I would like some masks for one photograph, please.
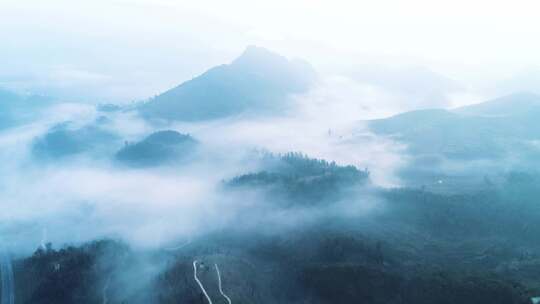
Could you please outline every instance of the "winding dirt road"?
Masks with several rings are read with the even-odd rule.
[[[212,300],[211,299],[208,294],[203,285],[199,279],[197,275],[197,265],[198,261],[196,260],[193,261],[194,274],[194,278],[201,290],[205,296],[209,303],[209,304],[213,304]]]
[[[231,299],[223,292],[222,287],[221,277],[218,265],[216,264],[215,263],[215,268],[217,273],[218,281],[219,290],[222,296],[227,300],[228,304],[232,304]]]

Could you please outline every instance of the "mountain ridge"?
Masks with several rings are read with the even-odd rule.
[[[540,95],[531,92],[521,91],[479,103],[456,108],[451,111],[462,114],[476,115],[495,116],[522,115],[527,111],[540,109]]]
[[[540,139],[540,126],[537,122],[537,118],[540,113],[540,97],[534,94],[526,93],[516,93],[473,105],[450,110],[442,109],[432,109],[411,111],[402,113],[386,118],[368,121],[369,129],[379,135],[391,136],[397,140],[407,144],[409,152],[414,155],[437,154],[456,159],[469,160],[482,158],[493,159],[517,153],[529,155],[532,151],[529,142]]]

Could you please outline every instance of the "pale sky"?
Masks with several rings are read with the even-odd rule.
[[[83,88],[91,95],[112,99],[136,99],[154,94],[197,75],[212,66],[230,61],[248,45],[254,44],[269,48],[290,57],[302,57],[322,71],[338,71],[343,68],[365,63],[412,64],[423,65],[461,82],[498,81],[526,69],[536,69],[540,64],[540,19],[538,15],[540,4],[536,1],[516,0],[512,1],[462,0],[447,1],[409,0],[348,1],[294,0],[252,1],[245,0],[211,1],[159,0],[0,0],[0,84],[61,92],[77,91]]]

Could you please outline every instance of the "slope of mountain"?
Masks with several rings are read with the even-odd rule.
[[[296,60],[289,60],[281,56],[259,47],[249,46],[242,55],[231,63],[215,67],[197,77],[161,94],[142,105],[139,110],[144,117],[154,119],[193,121],[219,118],[237,114],[248,111],[252,112],[271,111],[279,110],[287,105],[286,101],[288,94],[301,93],[307,90],[315,79],[315,72],[307,63]]]
[[[536,120],[540,112],[540,98],[532,94],[521,93],[512,95],[475,105],[464,107],[449,111],[440,109],[424,110],[403,113],[389,118],[370,121],[369,126],[371,130],[378,134],[391,136],[407,144],[412,155],[430,154],[438,154],[455,159],[493,159],[516,153],[531,152],[533,142],[540,139],[540,123]]]
[[[127,143],[116,155],[116,159],[121,162],[130,166],[141,167],[153,166],[180,160],[193,151],[198,142],[189,135],[182,134],[175,131],[167,130],[153,133],[141,141],[133,144]]]

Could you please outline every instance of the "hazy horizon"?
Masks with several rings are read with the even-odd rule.
[[[372,2],[344,1],[330,4],[322,1],[286,1],[256,4],[246,1],[222,3],[177,1],[84,1],[74,4],[68,1],[19,1],[5,0],[0,3],[2,14],[0,37],[4,46],[0,52],[1,63],[0,85],[19,90],[51,95],[72,101],[124,103],[149,98],[201,74],[213,66],[229,63],[249,45],[257,45],[291,58],[302,58],[314,66],[321,76],[350,78],[351,74],[368,66],[394,70],[423,68],[459,84],[463,88],[461,94],[452,97],[451,104],[468,104],[519,91],[537,91],[535,86],[539,81],[540,62],[536,55],[540,50],[540,43],[534,42],[540,24],[533,15],[536,5],[533,1],[517,1],[510,10],[504,2],[485,1],[441,3],[419,0],[404,3],[397,1]],[[363,85],[360,80],[353,85]],[[350,98],[362,98],[361,94]]]

